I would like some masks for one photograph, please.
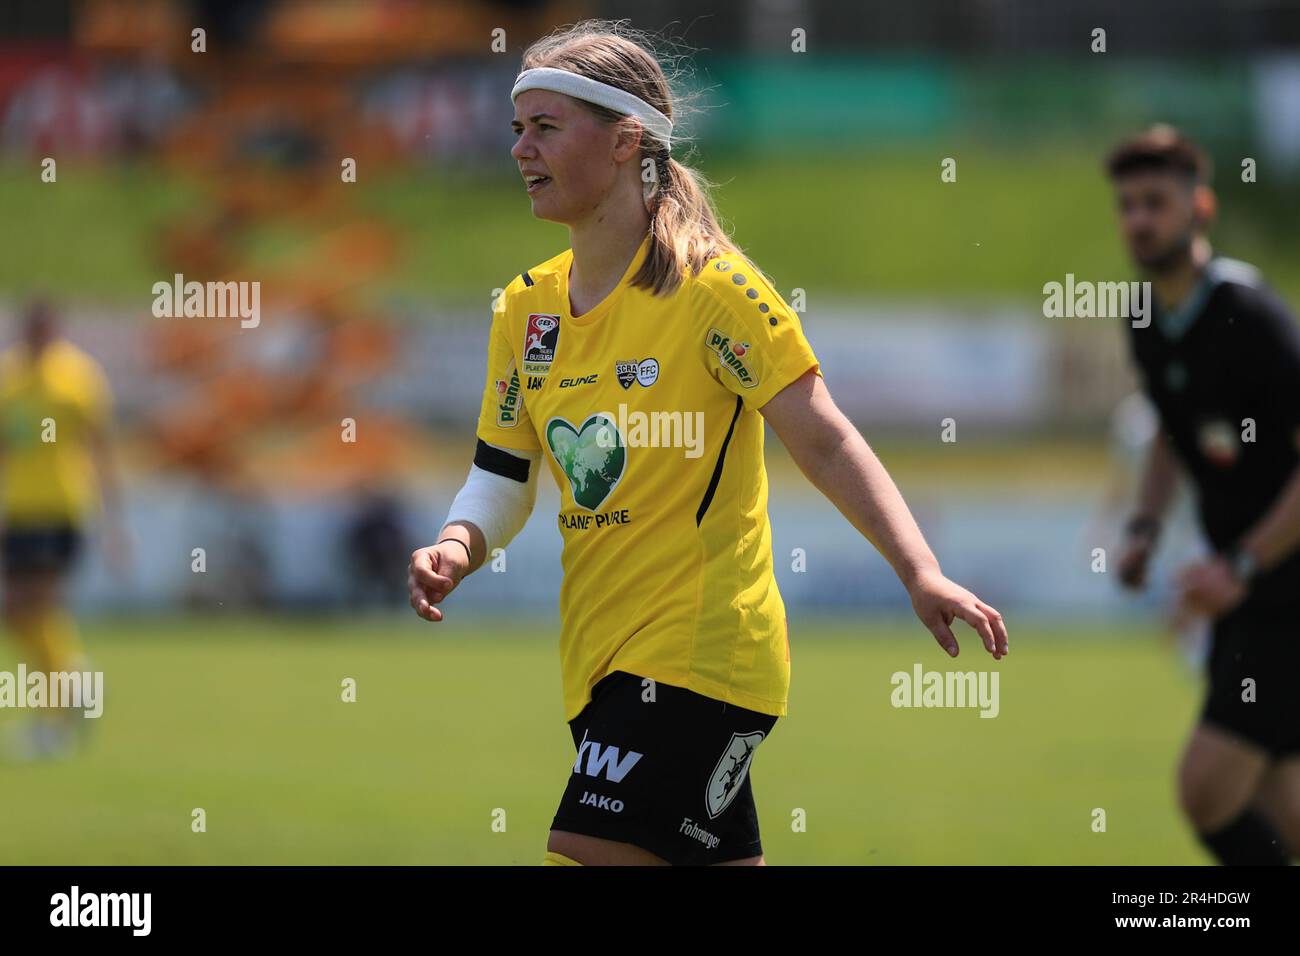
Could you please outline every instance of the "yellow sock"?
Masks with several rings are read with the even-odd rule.
[[[17,611],[7,616],[6,621],[10,632],[18,645],[29,670],[47,672],[51,669],[47,654],[42,615],[25,611]]]
[[[553,851],[547,851],[544,858],[542,865],[561,866],[581,866],[582,864],[575,860],[566,856]]]
[[[49,665],[48,670],[54,672],[69,672],[83,669],[85,662],[84,647],[80,638],[79,630],[71,614],[61,607],[51,607],[42,614],[40,620],[41,639]]]
[[[21,648],[29,669],[46,673],[70,672],[83,669],[85,662],[84,651],[75,621],[68,612],[57,606],[38,611],[21,611],[8,617],[9,628]],[[34,718],[39,721],[67,721],[81,715],[74,709],[52,707]]]

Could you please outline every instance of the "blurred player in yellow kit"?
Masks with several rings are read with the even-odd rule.
[[[86,658],[76,625],[65,605],[65,585],[84,538],[84,528],[104,501],[106,542],[114,565],[126,558],[126,540],[118,520],[119,485],[109,443],[112,398],[107,379],[97,362],[60,335],[55,314],[48,303],[35,302],[25,311],[19,340],[0,355],[0,561],[3,578],[3,617],[6,630],[16,640],[29,672],[53,673],[86,670]],[[37,758],[59,755],[74,742],[83,722],[80,710],[50,709],[30,725],[18,745],[20,757]]]

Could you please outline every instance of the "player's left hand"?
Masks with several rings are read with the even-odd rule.
[[[1247,586],[1235,576],[1227,562],[1221,558],[1215,557],[1185,567],[1177,576],[1180,608],[1218,618],[1243,602],[1247,592]]]
[[[951,581],[935,570],[927,574],[919,575],[908,589],[915,612],[945,650],[952,658],[958,656],[959,646],[950,626],[954,619],[961,618],[979,634],[987,651],[998,661],[1009,653],[1008,633],[1001,614],[971,592]]]

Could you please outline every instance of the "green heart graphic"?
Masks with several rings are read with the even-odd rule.
[[[569,479],[574,501],[587,510],[596,511],[609,495],[622,477],[626,463],[626,447],[615,423],[605,415],[597,414],[588,418],[579,430],[562,417],[553,418],[547,423],[546,436],[548,445],[557,462]]]

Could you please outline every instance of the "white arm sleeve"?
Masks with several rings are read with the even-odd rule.
[[[504,453],[527,462],[527,480],[520,481],[483,469],[476,464],[472,465],[465,484],[453,500],[444,526],[454,521],[467,521],[477,526],[485,536],[488,557],[495,548],[505,548],[524,526],[535,505],[540,464],[540,452],[527,452],[488,446]]]

